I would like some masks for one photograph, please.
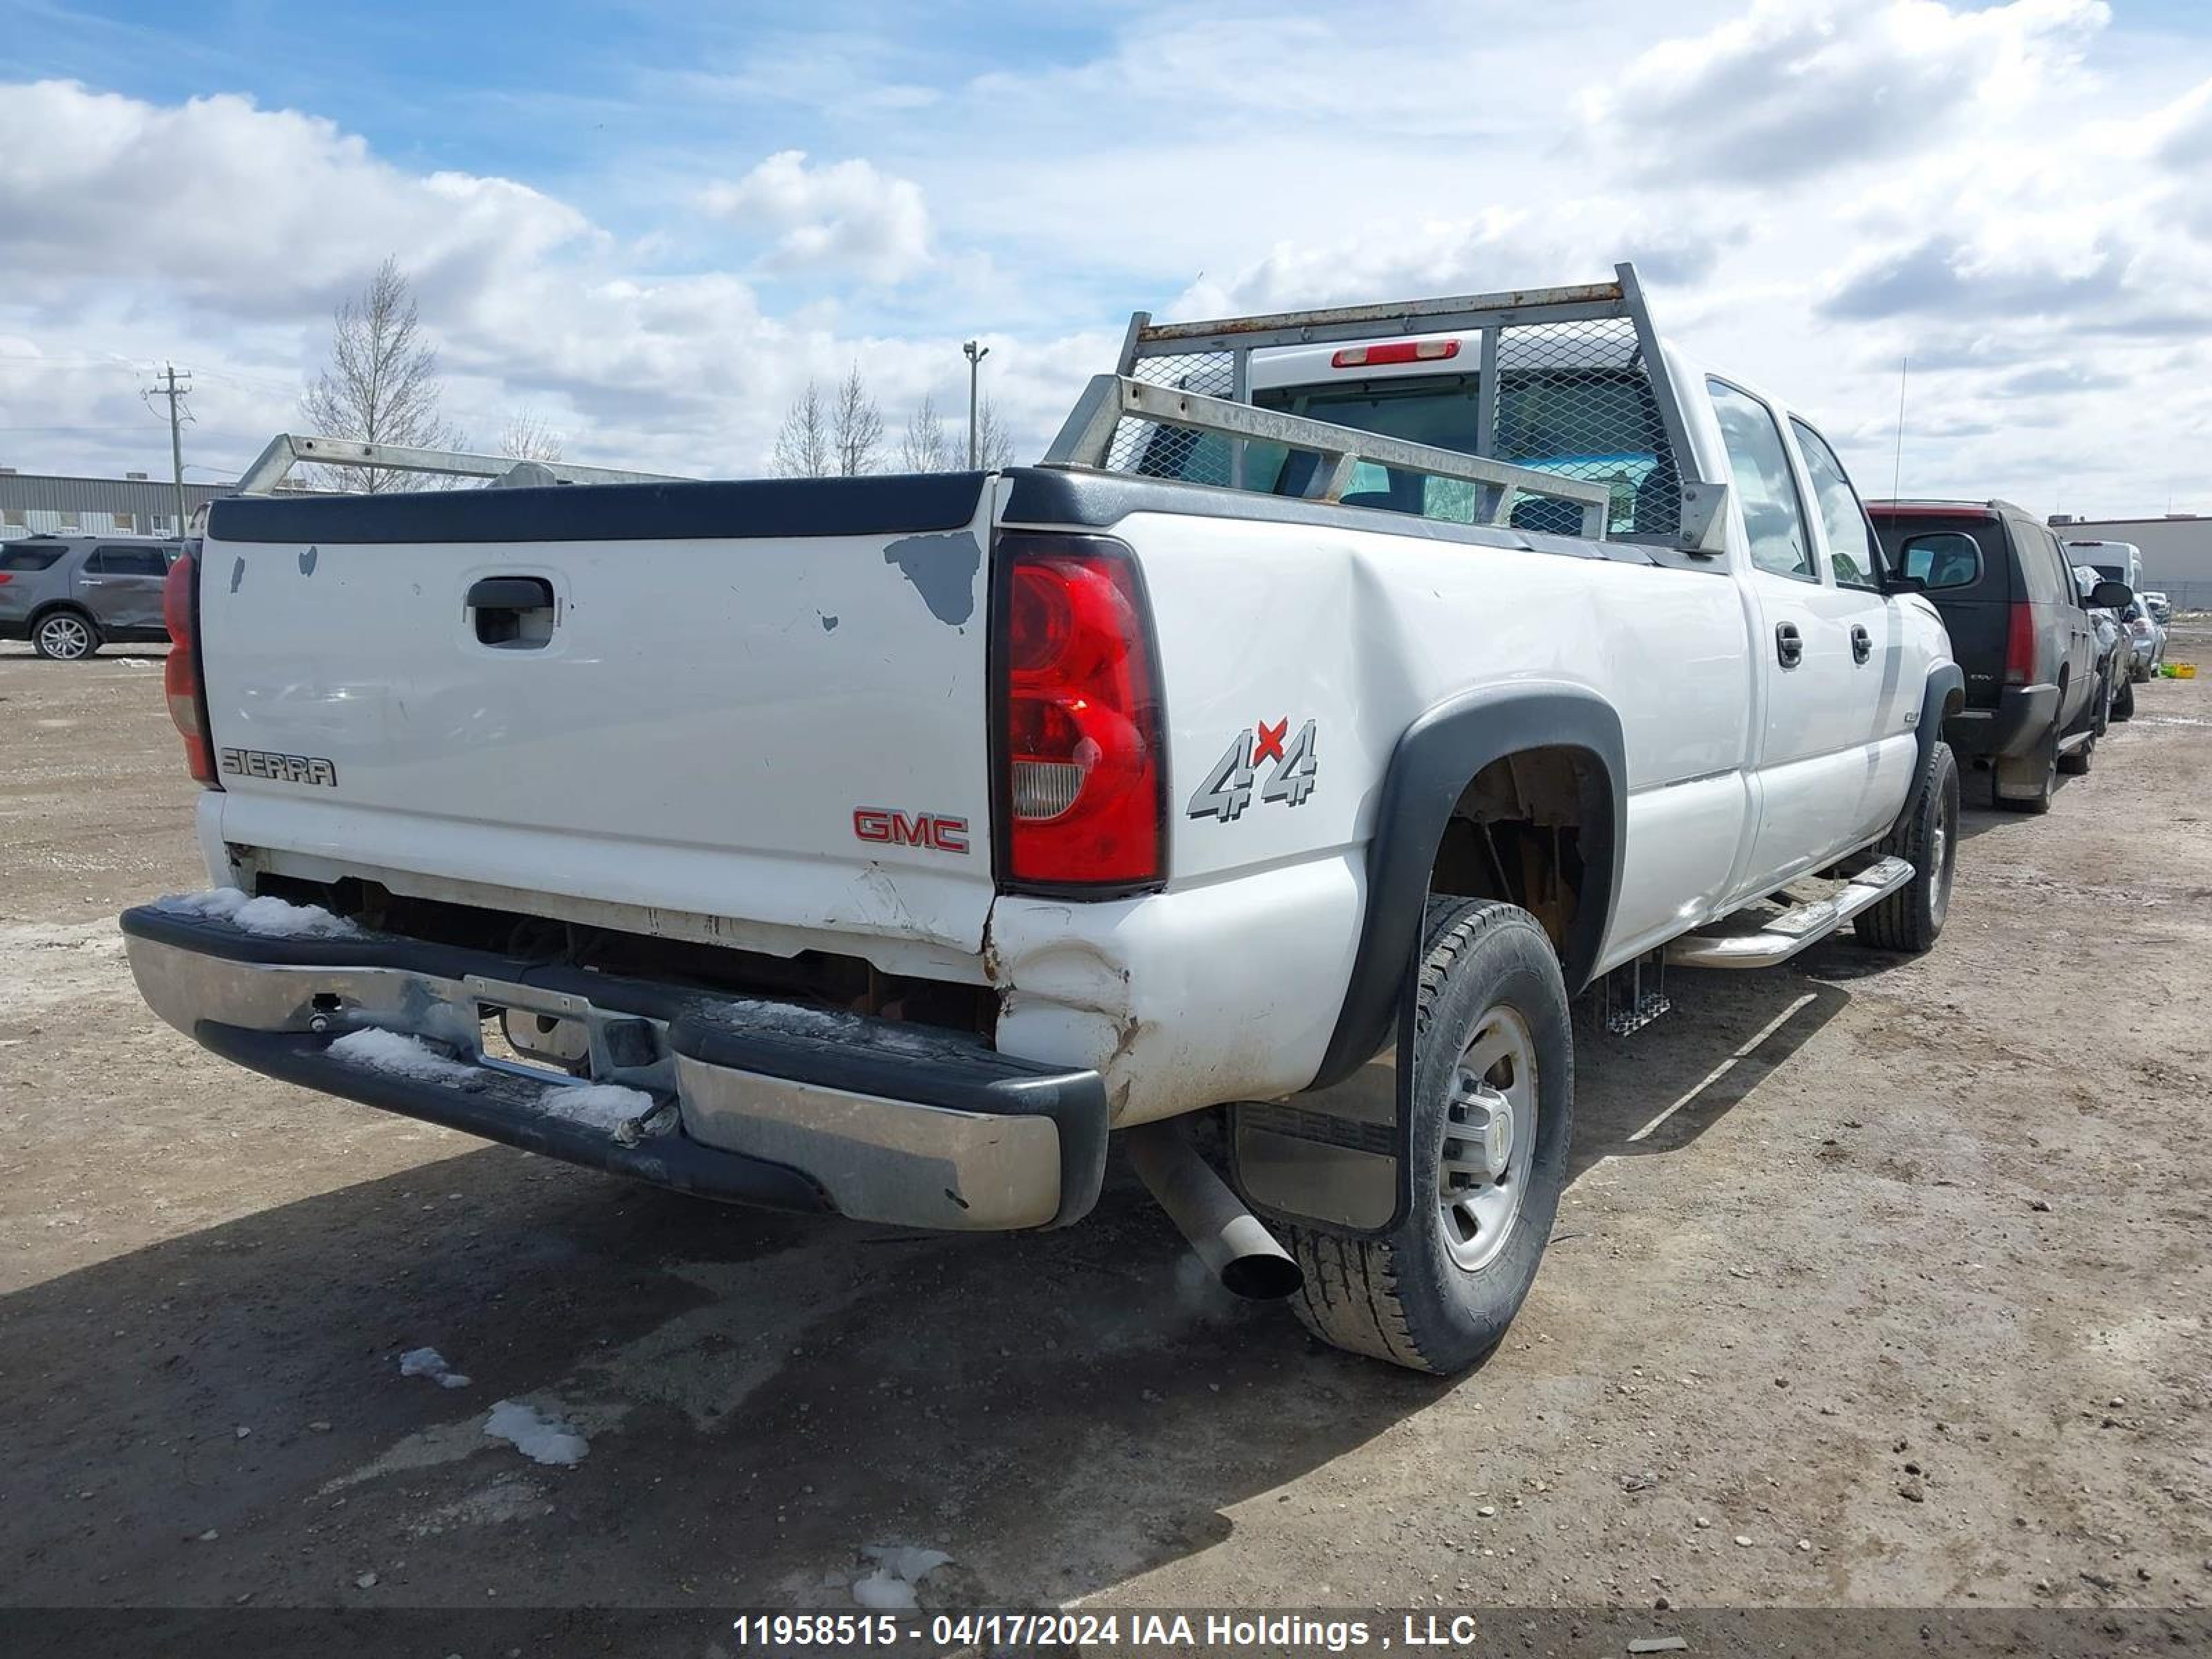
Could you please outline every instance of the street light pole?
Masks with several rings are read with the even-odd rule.
[[[963,343],[963,350],[970,365],[970,390],[969,419],[968,465],[970,471],[979,468],[979,422],[978,373],[981,360],[988,355],[989,349],[974,339]]]

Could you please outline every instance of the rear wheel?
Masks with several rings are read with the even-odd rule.
[[[1303,1226],[1285,1230],[1305,1277],[1297,1312],[1310,1330],[1334,1346],[1432,1374],[1450,1375],[1474,1364],[1498,1344],[1532,1285],[1565,1181],[1572,1103],[1572,1048],[1567,995],[1552,944],[1533,915],[1512,904],[1438,896],[1430,899],[1418,976],[1410,1062],[1412,1200],[1396,1227],[1375,1238],[1353,1238]]]
[[[2135,710],[2135,692],[2132,678],[2124,678],[2115,690],[2112,704],[2112,720],[2124,721],[2131,719]]]
[[[2092,769],[2094,753],[2097,740],[2093,728],[2089,735],[2072,749],[2061,754],[2057,761],[2057,770],[2069,776],[2087,775]]]
[[[88,617],[71,610],[56,610],[42,618],[33,630],[33,647],[38,656],[56,660],[76,660],[95,653],[102,641],[98,629]]]
[[[1912,864],[1915,873],[1910,881],[1862,912],[1853,921],[1854,938],[1869,947],[1917,954],[1929,950],[1939,937],[1946,920],[1954,872],[1960,790],[1956,762],[1948,744],[1939,740],[1934,746],[1911,817],[1875,849],[1881,855],[1901,857]]]

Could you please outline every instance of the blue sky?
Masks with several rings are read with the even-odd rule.
[[[1583,279],[1637,258],[1669,330],[1704,355],[1818,411],[1863,473],[1890,452],[1899,358],[1916,360],[1906,483],[2090,512],[2211,502],[2211,313],[2179,275],[2212,269],[2212,11],[2195,0],[2027,0],[1976,7],[1919,0],[1680,0],[1658,25],[1632,0],[1415,2],[1378,28],[1369,14],[1290,0],[1167,6],[630,5],[78,6],[0,2],[0,460],[75,471],[161,464],[137,384],[170,356],[199,375],[194,463],[215,477],[284,424],[327,341],[329,308],[391,252],[414,275],[447,370],[452,416],[480,442],[524,407],[564,431],[577,457],[738,473],[761,466],[782,410],[802,384],[861,363],[895,424],[923,394],[951,408],[963,395],[959,339],[991,339],[994,398],[1032,452],[1136,307],[1187,313]]]

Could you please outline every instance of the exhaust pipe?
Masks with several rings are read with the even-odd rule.
[[[1229,1291],[1242,1297],[1257,1300],[1279,1299],[1297,1292],[1304,1277],[1297,1262],[1191,1146],[1178,1121],[1170,1118],[1138,1126],[1123,1133],[1121,1140],[1139,1177],[1200,1258]]]

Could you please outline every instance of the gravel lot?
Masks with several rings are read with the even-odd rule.
[[[1170,1226],[1122,1180],[1091,1221],[1064,1235],[963,1241],[724,1210],[547,1163],[232,1070],[155,1022],[134,993],[111,917],[130,902],[204,883],[186,830],[193,796],[161,703],[157,655],[52,665],[0,648],[0,1603],[112,1606],[850,1605],[870,1544],[944,1550],[921,1603],[1471,1604],[2200,1607],[2212,1596],[2212,1377],[2206,1364],[2212,1054],[2212,678],[2153,684],[2042,820],[1991,811],[1973,779],[1950,931],[1929,958],[1905,963],[1832,939],[1778,972],[1673,975],[1677,1012],[1625,1042],[1583,1027],[1576,1173],[1546,1269],[1512,1339],[1480,1373],[1445,1387],[1315,1346],[1285,1311],[1228,1305],[1186,1267]],[[589,1441],[576,1467],[541,1466],[483,1428],[500,1401],[526,1402]],[[401,1375],[401,1353],[428,1345],[470,1382]],[[2172,654],[2212,665],[2212,630],[2182,627]]]

